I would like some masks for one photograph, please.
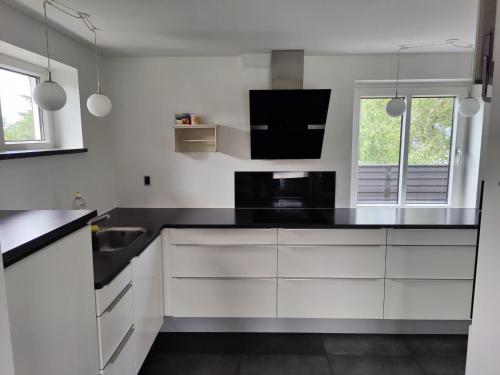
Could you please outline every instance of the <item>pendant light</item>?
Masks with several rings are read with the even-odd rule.
[[[468,96],[462,99],[459,104],[458,110],[460,114],[464,117],[471,117],[478,113],[480,109],[480,104],[479,100],[471,95],[471,88],[469,88]],[[470,75],[471,85],[473,81],[474,59],[474,50],[471,44],[467,46],[462,48],[470,48],[471,50],[472,56],[470,70],[471,70]]]
[[[101,92],[100,75],[100,70],[98,56],[97,46],[97,42],[96,29],[93,30],[94,36],[94,47],[95,57],[97,76],[97,92],[91,95],[87,100],[87,107],[90,113],[97,117],[102,117],[107,116],[111,112],[112,106],[111,99],[110,101],[109,97]]]
[[[37,84],[33,92],[33,98],[36,104],[43,109],[49,111],[55,111],[60,109],[65,105],[67,98],[66,93],[62,87],[52,79],[51,65],[49,47],[49,42],[47,18],[47,13],[46,6],[48,2],[44,1],[43,5],[45,34],[46,42],[46,50],[48,70],[48,80],[42,82]]]
[[[397,60],[397,70],[396,81],[395,96],[387,103],[386,107],[386,111],[389,116],[394,117],[399,117],[403,115],[406,111],[406,103],[403,97],[398,97],[399,74],[400,70],[400,61],[401,47],[398,51]]]

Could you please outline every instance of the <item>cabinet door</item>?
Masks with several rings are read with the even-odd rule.
[[[212,278],[172,278],[173,312],[175,317],[276,317],[276,279],[238,278],[226,278],[222,279]]]
[[[386,284],[385,309],[385,319],[412,319],[451,320],[466,320],[470,318],[472,291],[472,281],[466,280],[393,280],[387,279]]]
[[[279,268],[278,272],[280,277],[297,278],[384,278],[385,270],[385,254],[386,250],[385,246],[366,246],[344,245],[320,246],[316,245],[308,246],[290,246],[280,245],[278,251],[278,262]]]
[[[134,333],[134,328],[131,328],[112,356],[108,363],[102,372],[102,375],[136,375],[135,364]]]
[[[135,338],[134,339],[136,355],[136,369],[139,371],[162,325],[164,317],[163,306],[162,250],[161,241],[161,236],[158,236],[139,256],[133,259],[132,264],[133,295],[134,311]]]
[[[287,318],[335,318],[358,319],[383,319],[384,279],[278,279],[278,317]]]
[[[386,245],[386,229],[278,229],[278,244],[301,245]]]
[[[95,375],[99,370],[95,301],[90,227],[87,226],[46,247],[6,269],[5,276],[16,375]]]
[[[477,241],[477,230],[473,229],[388,229],[387,242],[388,245],[464,245],[475,246]]]
[[[427,279],[473,279],[474,275],[475,246],[387,246],[387,278],[404,278]]]
[[[170,229],[170,242],[173,244],[191,244],[214,245],[228,245],[246,244],[261,245],[276,244],[277,238],[277,229]]]
[[[277,263],[276,245],[228,245],[224,246],[220,245],[170,245],[171,276],[176,277],[276,277]]]

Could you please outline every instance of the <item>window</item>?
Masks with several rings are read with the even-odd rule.
[[[392,96],[382,96],[356,95],[355,122],[353,161],[353,203],[359,205],[450,205],[453,188],[453,178],[456,122],[457,124],[456,105],[459,95],[451,94],[433,94],[423,95],[421,89],[418,94],[410,94],[404,95],[407,105],[407,112],[399,118],[390,117],[385,111],[386,105]],[[436,90],[441,93],[447,90]]]
[[[50,146],[50,134],[48,130],[47,121],[44,117],[42,111],[34,102],[32,96],[33,89],[40,80],[40,77],[36,75],[18,71],[0,66],[0,151],[26,149],[45,148]]]

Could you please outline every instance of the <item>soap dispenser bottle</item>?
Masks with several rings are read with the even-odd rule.
[[[82,210],[86,208],[86,203],[81,193],[80,192],[76,192],[74,196],[74,198],[72,202],[72,209],[75,210]]]

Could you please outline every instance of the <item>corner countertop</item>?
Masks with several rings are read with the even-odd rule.
[[[22,259],[32,254],[58,240],[83,227],[87,224],[90,219],[96,216],[96,211],[90,210],[0,210],[0,245],[4,267],[8,267]]]
[[[104,287],[122,270],[128,265],[132,258],[140,254],[160,233],[163,228],[306,228],[313,229],[356,228],[395,228],[418,229],[478,229],[479,210],[473,209],[449,208],[406,208],[364,207],[362,208],[313,209],[244,209],[222,208],[115,208],[109,212],[111,219],[98,224],[102,227],[125,226],[142,227],[146,229],[146,234],[126,248],[115,252],[94,253],[94,278],[96,290]]]

